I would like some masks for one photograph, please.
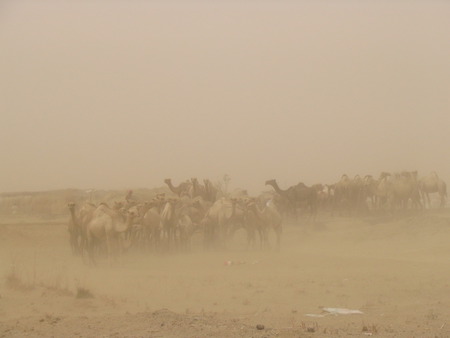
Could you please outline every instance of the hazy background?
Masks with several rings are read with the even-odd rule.
[[[224,3],[201,1],[25,1],[3,1],[0,7],[0,154],[0,191],[35,190],[75,187],[82,188],[158,187],[167,176],[176,182],[193,176],[217,179],[226,173],[232,177],[232,185],[245,187],[254,193],[262,190],[266,179],[277,178],[283,187],[302,181],[308,184],[337,181],[344,172],[350,175],[417,169],[421,175],[436,170],[445,180],[450,177],[450,1],[233,1]]]

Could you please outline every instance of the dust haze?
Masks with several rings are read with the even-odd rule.
[[[450,221],[447,199],[450,165],[447,148],[450,143],[450,3],[443,1],[379,1],[375,3],[355,1],[231,1],[223,4],[203,1],[94,1],[4,1],[0,6],[0,152],[2,156],[0,182],[0,335],[9,336],[257,336],[344,336],[358,334],[400,337],[450,335],[448,284]],[[323,308],[359,310],[363,314],[335,316]]]

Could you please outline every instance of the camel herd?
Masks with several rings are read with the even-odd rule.
[[[264,249],[270,248],[269,232],[275,233],[275,248],[279,250],[281,238],[283,219],[305,217],[314,221],[319,211],[331,215],[354,216],[372,212],[393,212],[406,209],[422,209],[431,207],[429,194],[435,193],[439,195],[441,208],[445,205],[447,195],[446,184],[434,173],[419,179],[417,171],[405,171],[394,174],[382,172],[377,179],[370,175],[363,177],[358,175],[351,179],[344,174],[339,181],[333,184],[317,184],[310,186],[300,183],[285,190],[281,189],[275,180],[269,180],[264,183],[274,188],[255,197],[248,195],[245,189],[237,189],[230,193],[224,192],[220,187],[205,178],[202,185],[195,177],[174,186],[169,178],[164,181],[174,195],[158,194],[149,201],[139,201],[133,197],[132,190],[128,193],[123,201],[114,202],[114,205],[85,203],[81,205],[69,204],[70,217],[69,224],[69,233],[70,243],[73,253],[81,255],[91,263],[96,264],[96,257],[104,251],[109,260],[114,260],[120,253],[131,248],[143,249],[155,252],[170,251],[186,251],[190,249],[192,235],[196,233],[201,234],[205,249],[226,248],[237,230],[244,229],[246,235],[248,248],[257,247]]]

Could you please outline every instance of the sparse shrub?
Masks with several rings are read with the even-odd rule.
[[[77,289],[76,298],[80,299],[93,298],[94,298],[93,294],[87,289],[82,287],[78,287]]]

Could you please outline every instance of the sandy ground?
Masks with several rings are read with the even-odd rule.
[[[245,250],[245,235],[239,231],[227,252],[204,252],[199,244],[201,237],[195,238],[192,252],[160,255],[130,251],[111,267],[104,259],[96,268],[87,266],[70,252],[65,222],[61,220],[13,219],[0,218],[0,337],[50,336],[107,337],[288,337],[367,336],[376,335],[384,337],[450,337],[450,211],[443,210],[393,217],[373,217],[361,219],[331,218],[321,217],[317,225],[284,225],[282,251]],[[364,314],[312,316],[323,314],[322,307],[343,308],[359,310]],[[77,291],[81,288],[88,290],[94,298],[77,298]],[[258,330],[256,324],[264,325],[264,329]]]

